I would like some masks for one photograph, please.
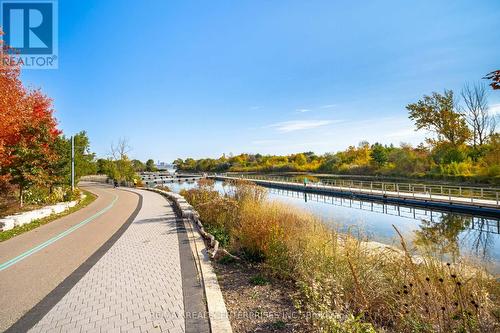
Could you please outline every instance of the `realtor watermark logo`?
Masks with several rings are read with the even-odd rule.
[[[20,64],[23,69],[58,69],[58,23],[57,0],[0,0],[0,25],[4,31],[3,39],[4,45],[10,46],[9,50],[2,50],[2,52],[7,52],[9,56],[4,56],[1,58],[5,65],[15,66]]]

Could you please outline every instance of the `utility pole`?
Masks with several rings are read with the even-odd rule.
[[[72,136],[71,139],[71,185],[72,193],[75,189],[75,183],[74,185],[75,177],[75,161],[74,142],[74,136]]]

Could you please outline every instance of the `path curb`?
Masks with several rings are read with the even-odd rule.
[[[227,251],[219,248],[219,244],[215,237],[205,231],[197,213],[194,209],[182,196],[178,194],[157,189],[146,189],[162,195],[172,202],[174,210],[178,217],[182,218],[184,223],[199,272],[207,303],[210,328],[211,332],[224,333],[233,333],[232,328],[230,323],[228,314],[220,287],[210,259],[222,254],[226,254]],[[206,240],[211,249],[206,246],[204,239]]]

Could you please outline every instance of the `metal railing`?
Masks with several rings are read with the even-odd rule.
[[[433,222],[439,222],[445,212],[428,208],[424,209],[416,207],[408,207],[385,203],[379,203],[371,201],[364,201],[350,198],[330,196],[329,195],[309,193],[309,194],[294,190],[282,189],[269,189],[270,193],[298,198],[303,198],[308,201],[312,201],[339,206],[347,207],[367,211],[383,214],[402,217],[417,220],[427,220]],[[496,234],[500,234],[500,219],[487,218],[483,217],[468,216],[464,215],[463,218],[469,220],[468,228]]]
[[[424,198],[431,200],[446,200],[451,202],[455,201],[475,203],[493,204],[500,205],[500,189],[494,188],[490,188],[454,185],[430,184],[400,183],[375,181],[364,181],[340,179],[313,181],[309,180],[306,184],[302,178],[294,177],[286,177],[255,175],[215,174],[218,176],[251,180],[301,184],[306,186],[332,188],[342,191],[371,193],[376,194],[391,195],[395,195],[403,197]]]

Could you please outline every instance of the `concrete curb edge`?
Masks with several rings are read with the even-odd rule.
[[[172,202],[174,210],[179,218],[183,220],[197,264],[207,303],[209,321],[211,332],[224,333],[232,333],[232,329],[222,293],[215,273],[210,259],[220,255],[224,255],[229,254],[226,250],[219,248],[219,244],[215,237],[205,231],[197,213],[194,209],[181,195],[171,192],[155,189],[146,189],[164,196]],[[204,238],[209,245],[211,249],[206,246]]]

